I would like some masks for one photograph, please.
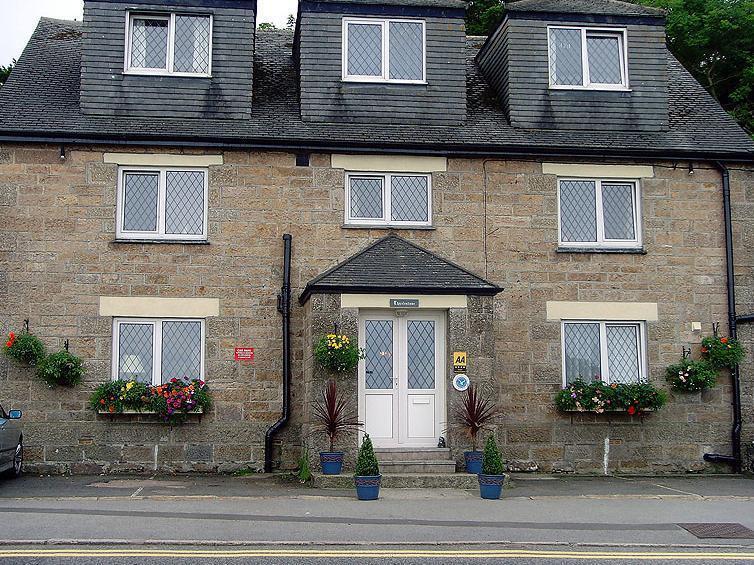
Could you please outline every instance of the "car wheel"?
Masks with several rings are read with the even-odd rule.
[[[11,478],[18,478],[22,475],[23,457],[23,445],[20,439],[16,447],[13,459],[12,467],[8,472],[8,476]]]

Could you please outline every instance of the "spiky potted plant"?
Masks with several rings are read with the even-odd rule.
[[[379,466],[369,434],[365,434],[358,453],[355,472],[355,481],[357,496],[358,500],[378,500],[381,481],[381,475],[379,471]]]
[[[329,452],[320,452],[320,463],[323,475],[339,475],[342,469],[344,453],[340,451],[335,452],[335,443],[339,436],[346,431],[358,429],[361,425],[353,408],[345,397],[338,392],[335,380],[329,380],[318,401],[313,404],[313,412],[315,423],[314,428],[325,433],[329,440]]]
[[[478,476],[481,498],[485,499],[498,500],[501,496],[505,478],[505,468],[502,460],[502,456],[493,435],[490,435],[486,442],[483,454],[482,472]]]
[[[455,427],[464,431],[471,441],[472,450],[464,452],[465,463],[467,472],[473,474],[478,474],[482,472],[482,461],[483,453],[477,450],[479,433],[486,428],[489,424],[499,413],[496,404],[490,399],[480,394],[477,387],[472,384],[461,397],[461,401],[456,405],[454,411],[456,419]]]

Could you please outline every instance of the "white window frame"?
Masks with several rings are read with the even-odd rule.
[[[369,18],[353,18],[345,17],[342,22],[342,81],[349,82],[383,82],[397,84],[426,84],[426,63],[427,57],[426,24],[425,20],[398,18],[379,19]],[[414,79],[390,79],[390,55],[389,51],[390,41],[389,23],[418,23],[422,25],[422,78],[418,80]],[[358,75],[348,75],[348,56],[349,24],[357,24],[380,25],[382,32],[382,76]]]
[[[208,237],[208,183],[209,173],[207,168],[195,167],[171,167],[137,166],[123,166],[118,169],[116,219],[116,239],[134,240],[197,241],[206,241]],[[165,234],[166,199],[166,177],[168,172],[202,172],[204,176],[204,217],[202,234]],[[135,174],[144,173],[151,174],[158,173],[158,195],[157,228],[156,232],[125,231],[123,227],[125,215],[124,199],[125,181],[125,174]]]
[[[212,74],[213,42],[213,14],[176,13],[164,14],[166,13],[133,12],[129,11],[126,13],[124,74],[139,75],[152,75],[186,77],[203,77],[210,78]],[[174,71],[175,27],[176,16],[209,17],[209,47],[208,54],[209,60],[207,73],[178,72]],[[158,19],[168,21],[168,42],[166,58],[166,66],[162,68],[149,68],[131,67],[132,36],[133,22],[137,19]]]
[[[205,372],[205,342],[206,338],[205,327],[205,319],[199,318],[135,318],[119,317],[113,319],[112,362],[112,373],[111,377],[113,381],[118,380],[119,372],[120,353],[119,348],[120,326],[124,324],[136,324],[152,326],[152,345],[153,349],[152,380],[152,387],[161,385],[162,353],[162,335],[164,322],[188,322],[201,324],[200,376],[195,377],[199,380],[206,381]]]
[[[570,177],[559,177],[557,187],[558,221],[558,247],[569,248],[641,249],[643,245],[642,238],[642,210],[640,182],[638,179],[629,179]],[[565,242],[562,238],[561,189],[561,182],[595,182],[596,207],[597,241],[591,242]],[[633,186],[633,199],[634,203],[633,212],[635,238],[631,240],[623,239],[609,239],[605,237],[605,229],[602,190],[602,184],[627,184]]]
[[[628,33],[626,28],[559,26],[547,26],[549,88],[556,90],[596,90],[619,91],[630,91],[628,59]],[[556,85],[553,80],[551,29],[564,29],[577,30],[581,32],[582,85]],[[587,40],[587,35],[620,36],[619,46],[621,63],[621,84],[591,83],[590,79]]]
[[[386,226],[410,228],[415,227],[428,227],[432,225],[432,175],[424,173],[410,173],[396,172],[388,173],[366,172],[347,172],[345,184],[345,224],[351,226]],[[419,177],[427,179],[427,221],[391,221],[392,211],[392,177]],[[351,180],[353,178],[380,178],[383,182],[383,217],[378,219],[351,217]]]
[[[561,355],[562,387],[567,387],[565,336],[565,324],[600,324],[600,349],[601,381],[607,384],[611,384],[609,372],[607,340],[607,334],[606,327],[611,326],[623,326],[638,327],[639,334],[638,339],[638,365],[640,374],[638,383],[648,382],[649,373],[647,352],[646,321],[636,320],[613,320],[609,321],[591,320],[561,320]],[[594,376],[585,376],[584,380],[588,381]]]

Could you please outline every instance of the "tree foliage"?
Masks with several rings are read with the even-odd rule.
[[[639,0],[641,4],[662,8],[668,11],[667,24],[668,44],[674,55],[719,102],[750,134],[754,132],[754,0]]]
[[[667,23],[668,44],[673,54],[718,101],[750,134],[754,134],[754,0],[632,0],[639,4],[662,8],[668,12]],[[472,0],[467,11],[466,26],[468,35],[487,35],[493,31],[504,11],[502,0]]]
[[[466,16],[466,31],[468,35],[488,35],[494,28],[502,16],[504,9],[502,0],[472,0],[468,5]]]
[[[0,65],[0,88],[6,82],[8,78],[16,63],[15,58],[9,65],[5,66]]]

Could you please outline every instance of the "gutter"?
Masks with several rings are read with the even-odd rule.
[[[283,401],[281,417],[267,431],[265,435],[265,453],[264,470],[266,474],[273,471],[273,439],[276,433],[282,429],[288,422],[290,414],[291,351],[290,328],[291,294],[290,276],[291,260],[291,248],[292,236],[284,233],[283,237],[284,245],[284,258],[283,281],[281,292],[278,296],[278,310],[282,316],[283,351],[282,368],[283,392]]]
[[[655,152],[639,149],[628,149],[590,148],[566,151],[556,146],[541,146],[540,150],[521,150],[519,146],[499,146],[460,144],[441,147],[422,145],[357,142],[348,144],[323,141],[287,141],[283,139],[233,141],[229,140],[203,139],[199,137],[166,139],[158,137],[129,138],[125,137],[70,137],[63,133],[44,136],[0,133],[0,142],[15,143],[41,143],[71,145],[110,145],[209,148],[236,150],[262,150],[295,152],[300,153],[329,152],[355,154],[396,154],[438,156],[465,158],[491,157],[531,159],[551,158],[564,159],[592,157],[624,159],[685,160],[708,161],[712,159],[728,163],[754,163],[754,152],[725,152],[713,153],[706,151],[669,150]]]
[[[730,174],[728,168],[721,162],[715,163],[722,175],[726,257],[726,276],[729,336],[737,340],[737,325],[734,268],[732,220],[730,193]],[[733,423],[731,433],[732,455],[710,454],[704,454],[703,460],[714,463],[724,463],[732,465],[734,473],[741,473],[742,468],[741,447],[741,432],[742,426],[740,380],[740,370],[737,364],[732,372],[733,382]],[[751,317],[754,321],[754,316],[747,316],[746,322]]]

